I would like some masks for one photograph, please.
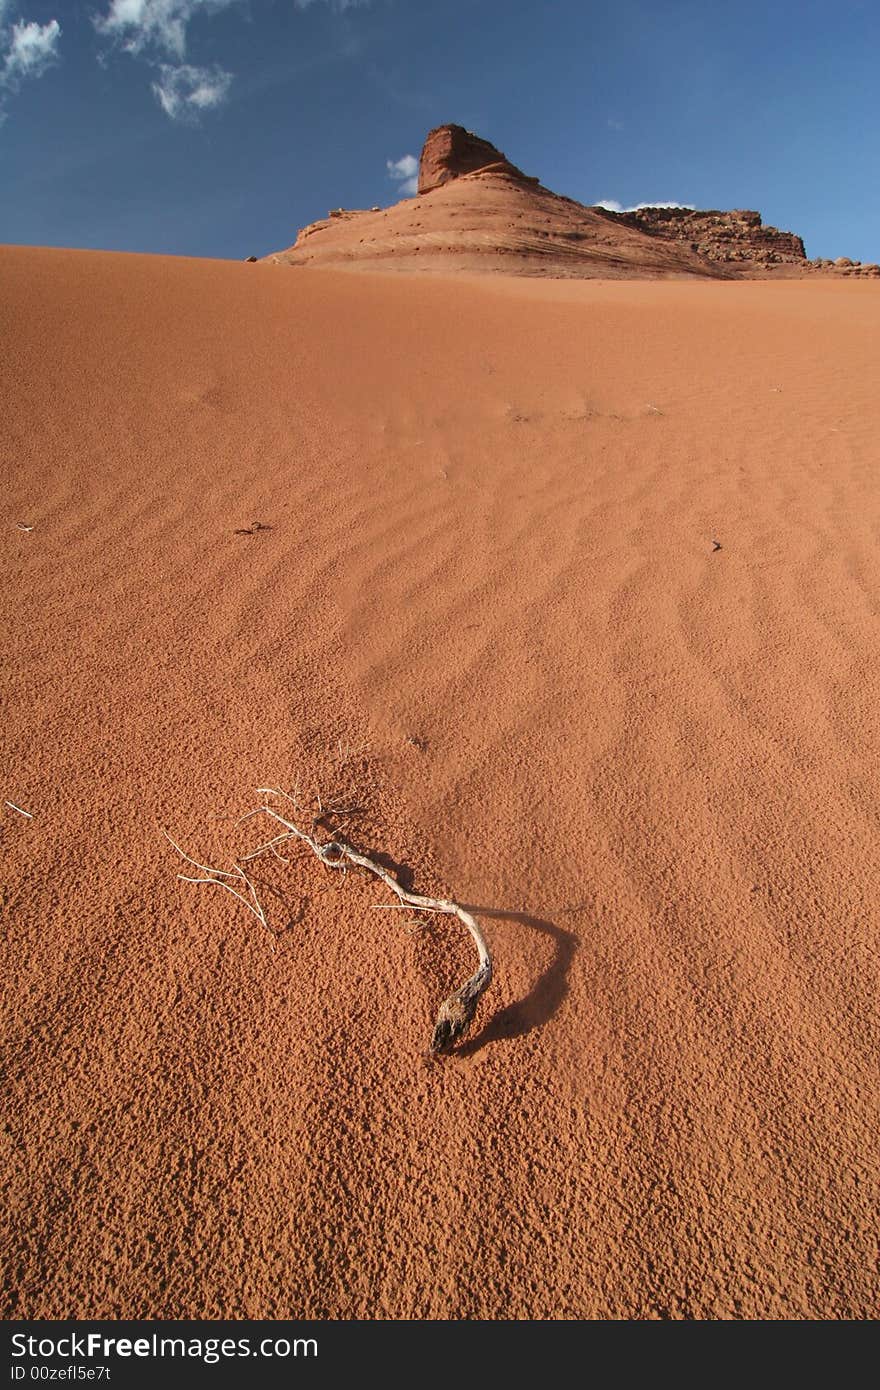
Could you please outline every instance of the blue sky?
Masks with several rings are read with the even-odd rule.
[[[704,207],[759,209],[766,222],[803,235],[808,255],[880,261],[880,0],[549,0],[138,0],[0,0],[0,241],[237,258],[289,246],[299,228],[337,206],[387,205],[399,198],[428,128],[451,120],[493,141],[518,165],[554,190],[587,203],[672,201]]]

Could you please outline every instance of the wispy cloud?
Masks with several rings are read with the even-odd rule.
[[[235,0],[110,0],[106,14],[94,16],[94,24],[99,33],[112,40],[120,42],[126,51],[135,54],[152,51],[162,52],[180,60],[185,57],[187,42],[187,26],[197,14],[210,15],[229,7]]]
[[[15,90],[23,79],[40,77],[59,56],[58,46],[62,30],[57,20],[52,19],[45,24],[31,21],[20,20],[9,29],[0,29],[0,54],[2,61],[0,68],[0,86]],[[0,9],[0,25],[8,7],[4,4]]]
[[[219,106],[225,101],[233,78],[232,74],[218,67],[207,68],[184,64],[177,65],[161,64],[159,80],[152,84],[152,90],[164,112],[172,120],[195,120],[203,112]]]
[[[234,75],[219,67],[199,67],[187,61],[189,46],[189,28],[196,19],[215,15],[234,6],[243,4],[246,0],[101,0],[102,10],[93,16],[94,28],[110,45],[142,59],[159,72],[158,80],[152,82],[152,89],[163,111],[172,120],[195,120],[200,113],[219,107],[226,100]],[[338,14],[370,4],[371,0],[292,0],[294,8],[302,12],[318,2]],[[8,1],[0,0],[0,12]]]
[[[418,190],[418,178],[419,162],[417,158],[409,153],[396,160],[386,160],[386,167],[389,177],[399,183],[399,192],[405,196],[414,196]]]
[[[158,69],[159,77],[150,86],[163,111],[171,120],[195,122],[202,113],[219,107],[226,100],[233,78],[233,74],[218,66],[203,67],[187,63],[188,26],[195,17],[216,14],[234,4],[237,0],[109,0],[107,11],[94,17],[95,27],[100,34],[132,55],[144,57],[151,66]]]
[[[592,205],[615,213],[632,212],[649,208],[679,208],[685,210],[695,210],[695,204],[684,204],[672,201],[644,202],[629,206],[624,206],[616,200],[610,199],[604,199],[596,202]]]
[[[43,24],[22,19],[8,27],[5,22],[11,11],[11,0],[0,0],[0,127],[6,121],[5,98],[18,91],[23,81],[41,76],[59,57],[59,43],[62,31],[58,21],[54,18]]]

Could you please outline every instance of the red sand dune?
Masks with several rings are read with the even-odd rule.
[[[6,1207],[4,1316],[658,1318],[869,1318],[877,1312],[878,544],[876,349],[880,295],[875,283],[633,283],[285,273],[217,262],[9,248],[1,251],[3,754],[2,806]],[[375,880],[329,876],[312,856],[255,866],[276,939],[219,889],[182,883],[163,826],[195,857],[224,865],[269,832],[234,820],[273,783],[355,809],[348,837],[410,869],[415,888],[477,905],[498,969],[466,1046],[443,1061],[423,1058],[436,1003],[471,968],[473,953],[453,923],[369,909],[388,898]]]

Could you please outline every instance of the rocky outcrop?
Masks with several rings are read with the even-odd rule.
[[[817,258],[806,263],[806,269],[813,271],[830,272],[837,276],[841,276],[861,278],[880,278],[880,265],[873,263],[865,263],[845,257],[840,257],[835,260],[824,258]]]
[[[530,178],[510,162],[496,147],[460,126],[447,123],[428,132],[422,151],[419,166],[418,193],[424,195],[458,177],[482,171],[500,173],[525,182],[538,184],[537,178]]]
[[[763,225],[760,212],[747,210],[721,211],[677,208],[647,207],[618,216],[627,218],[630,224],[647,232],[684,242],[690,249],[716,263],[724,263],[732,268],[765,267],[789,264],[801,265],[807,260],[802,239],[795,234]]]
[[[302,229],[292,247],[268,256],[269,261],[286,265],[447,273],[455,271],[578,278],[653,279],[667,277],[731,278],[728,269],[690,251],[687,245],[623,224],[602,209],[585,207],[509,172],[493,163],[450,178],[422,196],[408,198],[380,212],[341,210]]]
[[[758,212],[651,207],[617,213],[555,194],[516,167],[494,145],[462,127],[448,123],[429,132],[420,157],[418,194],[385,209],[355,210],[338,207],[301,230],[294,245],[265,258],[273,263],[411,272],[454,271],[577,278],[644,279],[695,277],[715,279],[796,278],[809,274],[874,278],[878,267],[840,259],[835,262],[806,260],[803,242],[796,234],[764,225]]]

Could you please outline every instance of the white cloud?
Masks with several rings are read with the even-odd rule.
[[[414,196],[418,190],[418,178],[419,160],[414,156],[408,153],[397,160],[386,160],[386,165],[388,176],[399,183],[399,191],[405,196]]]
[[[220,106],[227,97],[233,74],[219,67],[206,68],[187,63],[189,27],[196,18],[213,16],[245,0],[101,0],[103,10],[92,17],[95,29],[104,38],[133,56],[140,57],[159,72],[159,78],[152,83],[152,90],[164,112],[173,120],[193,119],[201,112]],[[339,13],[372,0],[320,0]],[[295,9],[303,10],[316,0],[293,0]],[[0,0],[0,9],[9,1]]]
[[[386,161],[390,176],[394,178],[409,178],[418,172],[419,162],[415,156],[408,154],[395,161]]]
[[[610,199],[596,201],[592,206],[618,213],[631,212],[651,208],[679,208],[685,210],[695,210],[695,204],[682,204],[678,202],[643,202],[626,207],[617,201]]]
[[[99,33],[121,42],[126,50],[135,54],[151,49],[162,51],[182,61],[186,52],[188,23],[198,14],[212,14],[229,7],[236,0],[111,0],[106,14],[95,16],[94,23]]]
[[[153,93],[166,115],[173,120],[194,121],[202,112],[219,107],[226,100],[233,77],[231,73],[217,66],[209,68],[186,63],[188,25],[198,15],[212,15],[230,7],[237,0],[109,0],[106,13],[94,17],[94,24],[99,33],[135,56],[141,55],[160,72],[158,79],[151,84]]]
[[[232,74],[218,67],[206,68],[183,64],[177,65],[161,64],[160,69],[160,80],[152,84],[153,92],[166,115],[173,120],[194,120],[203,111],[218,107],[225,101],[233,78]]]
[[[0,32],[0,52],[4,56],[0,72],[0,85],[15,89],[23,79],[41,76],[59,56],[58,45],[61,34],[61,28],[57,20],[53,19],[45,24],[34,22],[20,21],[13,25],[11,31]],[[1,21],[6,7],[4,3],[0,13]]]

